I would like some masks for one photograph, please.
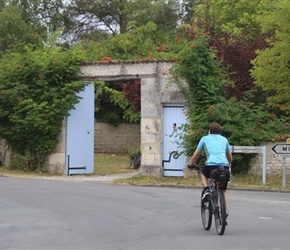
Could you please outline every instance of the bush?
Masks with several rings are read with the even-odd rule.
[[[11,160],[9,166],[9,168],[17,170],[28,171],[34,171],[43,172],[47,172],[45,168],[44,161],[44,159],[40,161],[38,158],[37,162],[33,162],[33,159],[35,159],[35,157],[33,157],[27,153],[24,155],[16,154],[12,155]]]
[[[20,167],[22,161],[24,166],[32,170],[37,168],[39,164],[43,164],[43,157],[54,150],[57,144],[57,139],[63,120],[69,113],[69,112],[79,100],[77,93],[84,89],[87,83],[79,81],[80,64],[84,58],[84,53],[81,48],[77,47],[66,50],[49,43],[44,47],[35,48],[27,46],[25,52],[8,52],[0,59],[0,87],[1,91],[0,100],[0,138],[5,139],[8,145],[11,146],[12,152],[22,156],[17,156],[12,166]]]

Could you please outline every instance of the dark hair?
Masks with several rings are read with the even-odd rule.
[[[222,128],[220,124],[216,122],[214,122],[210,124],[209,127],[210,134],[221,134],[221,132]]]

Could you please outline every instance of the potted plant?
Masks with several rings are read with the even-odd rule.
[[[133,166],[134,169],[138,169],[140,167],[141,163],[141,152],[139,144],[138,146],[134,145],[135,146],[128,146],[128,153],[130,161],[130,166]]]

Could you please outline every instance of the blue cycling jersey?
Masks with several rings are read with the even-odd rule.
[[[210,135],[203,136],[199,142],[197,146],[198,151],[199,150],[205,150],[206,158],[207,159],[205,165],[221,165],[228,166],[229,164],[226,156],[226,152],[231,152],[231,147],[227,139],[219,134],[208,134]]]

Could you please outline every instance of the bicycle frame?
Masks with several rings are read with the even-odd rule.
[[[202,198],[201,200],[201,213],[202,223],[205,230],[209,230],[211,227],[212,221],[212,217],[214,214],[215,221],[215,225],[216,231],[219,235],[223,235],[225,231],[225,228],[227,224],[226,217],[226,205],[225,201],[224,192],[221,188],[221,186],[224,182],[217,181],[213,179],[210,179],[210,183],[209,187],[210,193],[210,198],[206,201],[202,201]],[[200,170],[205,166],[194,166],[195,171],[196,170]],[[202,191],[201,196],[202,197],[203,193]]]
[[[221,182],[210,179],[210,202],[209,202],[212,209],[211,209],[213,216],[214,214],[215,221],[215,225],[216,231],[219,235],[223,235],[227,224],[226,219],[226,206],[225,201],[224,192],[220,187]]]

